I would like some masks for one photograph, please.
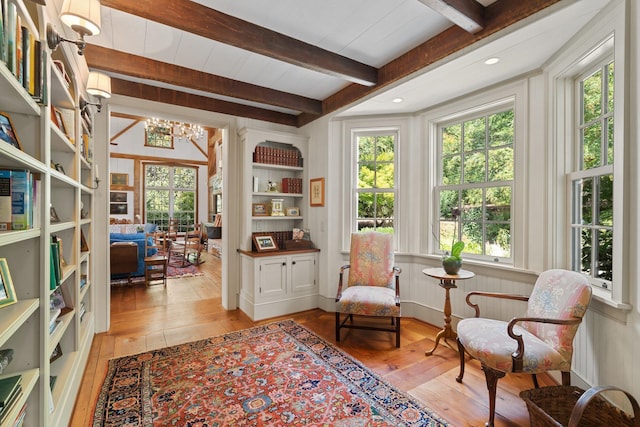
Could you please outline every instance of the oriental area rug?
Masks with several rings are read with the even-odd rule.
[[[188,426],[192,427],[255,426],[448,426],[446,422],[415,399],[391,386],[352,357],[292,320],[285,320],[198,341],[110,360],[107,373],[94,411],[93,426]]]

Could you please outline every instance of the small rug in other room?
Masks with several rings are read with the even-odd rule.
[[[446,422],[415,399],[391,386],[355,359],[292,320],[286,320],[185,344],[110,360],[106,377],[101,389],[94,413],[93,427],[128,425],[135,426],[382,426],[447,426]]]
[[[179,278],[196,276],[200,276],[204,275],[197,266],[190,264],[184,267],[177,267],[169,265],[167,271],[167,278]],[[128,285],[128,281],[125,277],[124,279],[117,279],[111,280],[111,286],[117,286]],[[137,276],[131,278],[131,284],[144,283],[145,281],[145,276]]]

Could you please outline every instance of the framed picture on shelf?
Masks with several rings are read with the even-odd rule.
[[[253,235],[253,239],[257,252],[274,251],[279,249],[272,235]]]
[[[128,174],[126,173],[111,173],[110,176],[110,183],[111,185],[124,186],[128,186]]]
[[[89,251],[89,249],[84,233],[82,229],[81,232],[81,252],[85,252]]]
[[[266,216],[268,215],[268,211],[267,204],[261,203],[253,203],[252,206],[252,215],[255,216]]]
[[[310,180],[310,206],[324,206],[324,192],[325,190],[324,185],[325,181],[324,178],[315,178]]]
[[[10,117],[7,113],[0,112],[0,139],[21,150],[22,148],[16,133]]]
[[[51,363],[59,358],[63,355],[60,344],[58,343],[55,348],[50,357],[50,363]]]
[[[17,299],[8,266],[7,258],[0,258],[0,307],[4,307],[16,303]]]
[[[52,205],[50,208],[50,221],[51,223],[55,223],[60,222],[59,216],[58,215],[54,207]]]
[[[287,207],[286,210],[286,216],[300,216],[300,211],[298,207]]]
[[[62,117],[62,113],[57,108],[53,107],[52,108],[52,120],[61,131],[66,135],[67,133],[64,122]]]

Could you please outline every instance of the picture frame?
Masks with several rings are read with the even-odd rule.
[[[110,214],[115,215],[127,215],[128,213],[128,204],[126,203],[111,203],[110,206]]]
[[[86,240],[83,230],[81,228],[81,252],[85,252],[89,251],[89,247]]]
[[[8,265],[7,258],[0,258],[0,308],[17,303],[17,299],[14,286],[11,277]]]
[[[268,209],[267,204],[263,203],[253,203],[252,206],[252,215],[255,216],[267,216],[268,214]]]
[[[127,201],[128,196],[127,192],[116,192],[112,191],[111,193],[110,191],[110,202],[113,203],[126,203]]]
[[[60,343],[58,343],[55,348],[50,357],[50,363],[51,363],[61,357],[63,354],[62,352]]]
[[[0,112],[0,139],[6,142],[16,148],[22,151],[22,147],[21,145],[10,117],[6,112]]]
[[[56,223],[60,222],[60,219],[54,207],[52,205],[50,208],[50,222],[52,223]]]
[[[126,173],[111,173],[110,176],[110,183],[111,185],[124,186],[128,186],[128,174]]]
[[[58,109],[54,107],[52,107],[52,118],[57,127],[66,135],[67,135],[67,130],[64,123],[61,111]]]
[[[324,206],[325,178],[315,178],[310,180],[310,206],[315,207]]]
[[[286,216],[291,216],[295,217],[300,216],[300,209],[297,207],[287,207],[286,210]]]
[[[55,170],[56,170],[61,173],[66,175],[66,173],[62,165],[58,163],[55,163],[54,166]]]
[[[278,246],[273,236],[271,235],[254,235],[253,240],[256,250],[259,252],[275,251],[278,250]]]

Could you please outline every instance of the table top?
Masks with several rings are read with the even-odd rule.
[[[440,267],[436,268],[427,268],[422,270],[423,274],[439,279],[460,280],[468,279],[474,277],[476,273],[462,269],[455,275],[451,275],[446,273],[444,269]]]

